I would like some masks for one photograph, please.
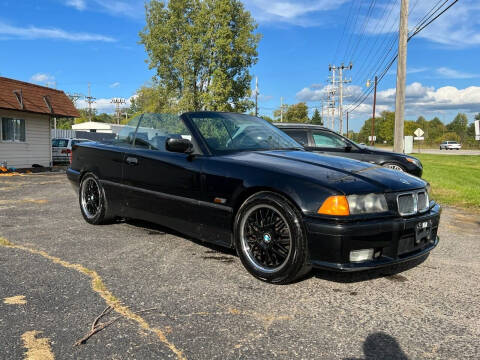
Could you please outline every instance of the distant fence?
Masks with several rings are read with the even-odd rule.
[[[112,133],[100,133],[84,131],[71,130],[61,129],[52,129],[51,134],[52,138],[76,138],[87,139],[95,141],[99,141],[108,140],[114,139],[116,135]]]
[[[75,135],[76,131],[75,130],[61,129],[52,129],[51,132],[51,137],[54,138],[74,138],[77,136]]]

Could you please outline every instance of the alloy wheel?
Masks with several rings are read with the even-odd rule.
[[[96,181],[92,178],[88,178],[82,183],[81,196],[81,201],[82,209],[85,215],[90,219],[94,218],[98,214],[101,209],[101,198],[100,189]]]
[[[271,273],[281,270],[287,263],[292,247],[292,238],[290,228],[284,216],[276,209],[269,205],[264,204],[257,205],[248,210],[243,217],[240,226],[240,237],[242,250],[253,267],[267,273]]]

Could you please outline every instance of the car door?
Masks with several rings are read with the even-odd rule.
[[[308,150],[326,154],[350,158],[361,161],[368,161],[364,152],[356,146],[342,137],[332,131],[320,130],[312,130],[311,133],[312,143]]]
[[[311,142],[309,138],[310,135],[308,130],[306,129],[297,129],[279,128],[301,145],[307,148],[311,145],[308,144]]]
[[[201,195],[200,180],[201,162],[197,161],[195,157],[187,154],[170,152],[165,149],[167,138],[184,138],[191,139],[191,134],[183,122],[178,116],[155,114],[144,114],[136,131],[133,145],[125,151],[123,165],[123,180],[126,212],[128,216],[158,223],[189,235],[195,235],[198,229],[199,199]]]

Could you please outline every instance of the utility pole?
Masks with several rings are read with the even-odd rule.
[[[398,52],[397,67],[396,92],[395,117],[394,142],[394,151],[404,153],[404,125],[405,103],[406,72],[407,52],[408,28],[409,0],[401,0],[400,24],[399,27]]]
[[[120,124],[121,110],[120,106],[126,103],[126,100],[122,98],[113,98],[111,101],[111,103],[115,104],[115,116],[117,120],[117,124]]]
[[[338,105],[339,127],[339,133],[343,135],[343,84],[351,82],[351,79],[343,79],[344,70],[350,70],[354,67],[351,62],[347,67],[343,63],[339,66],[333,65],[329,65],[329,70],[332,74],[330,78],[331,85],[334,90],[333,96],[335,97],[336,89],[338,88]],[[336,72],[338,69],[338,81],[336,78]],[[334,123],[331,129],[334,130]]]
[[[336,71],[338,68],[334,65],[329,65],[329,70],[332,74],[330,78],[331,86],[330,91],[331,101],[333,98],[333,104],[335,103],[336,83]],[[335,119],[335,112],[333,108],[333,112],[331,122],[331,127],[332,131],[334,131],[335,125],[334,121]]]
[[[283,122],[283,97],[281,97],[280,100],[281,105],[280,106],[281,118],[281,122]]]
[[[88,104],[88,113],[89,121],[93,120],[92,119],[92,105],[95,101],[96,98],[91,96],[91,85],[89,81],[88,86],[88,96],[86,97],[86,101]]]
[[[374,85],[374,94],[373,107],[372,124],[371,145],[374,146],[375,142],[375,137],[374,139],[375,133],[375,125],[376,107],[376,100],[377,88],[378,78],[379,77],[375,76]]]
[[[74,105],[75,107],[76,105],[76,103],[81,96],[82,98],[82,95],[78,93],[72,93],[74,94],[68,93],[67,95],[70,99]]]
[[[351,79],[345,80],[347,79],[343,79],[343,70],[351,70],[353,66],[352,62],[347,66],[346,66],[342,63],[340,67],[338,67],[339,71],[339,124],[339,129],[340,135],[343,135],[343,84],[350,83]]]
[[[258,86],[258,77],[256,77],[255,95],[255,116],[258,116],[258,97],[259,93]]]
[[[347,134],[347,138],[349,138],[349,113],[347,110],[346,117],[346,124]]]

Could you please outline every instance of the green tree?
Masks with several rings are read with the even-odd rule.
[[[394,127],[395,119],[395,113],[390,111],[383,111],[380,116],[380,118],[376,120],[376,132],[377,136],[382,142],[386,140],[388,144],[393,144]]]
[[[437,142],[440,143],[444,141],[455,141],[459,142],[461,141],[460,137],[457,133],[453,132],[448,132],[444,134],[437,139]]]
[[[431,144],[432,144],[438,140],[446,131],[446,127],[443,123],[438,117],[434,117],[433,119],[428,122],[428,134],[426,131],[426,141]]]
[[[283,105],[283,121],[291,123],[309,123],[308,111],[308,107],[305,102],[301,102],[296,104],[290,105]],[[274,110],[274,117],[278,122],[281,118],[281,109]]]
[[[273,119],[270,117],[265,115],[261,115],[260,117],[265,120],[271,123],[273,122]]]
[[[467,115],[463,113],[458,113],[452,122],[447,125],[447,129],[448,131],[456,133],[459,137],[461,142],[465,139],[467,131],[468,121]]]
[[[475,123],[472,123],[468,126],[466,134],[469,139],[474,139],[475,137]]]
[[[314,124],[319,125],[323,125],[323,120],[318,110],[319,109],[315,109],[315,111],[311,119],[311,123]]]
[[[149,57],[149,68],[155,69],[159,87],[163,92],[160,97],[168,104],[170,99],[174,99],[173,108],[177,111],[200,110],[205,109],[244,112],[252,107],[254,103],[249,99],[251,76],[248,69],[257,62],[257,47],[261,36],[255,33],[257,26],[250,14],[239,0],[171,0],[167,2],[156,0],[146,3],[146,26],[140,33],[140,42],[144,45]]]

